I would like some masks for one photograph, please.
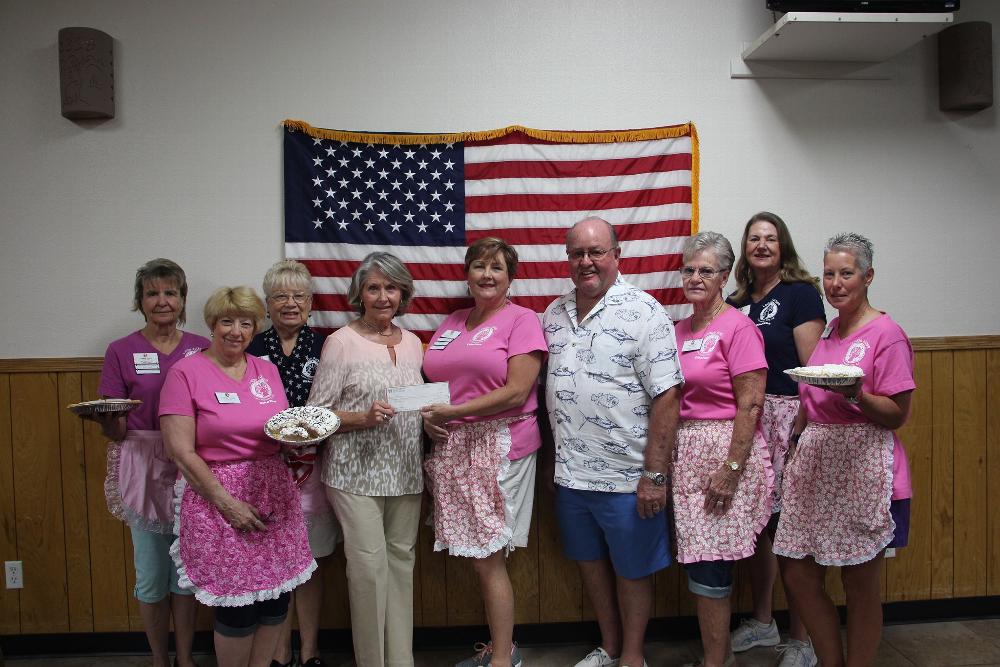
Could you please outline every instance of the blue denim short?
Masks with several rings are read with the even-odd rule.
[[[668,566],[670,562],[668,527],[663,512],[647,520],[640,517],[637,510],[635,494],[594,491],[557,487],[555,508],[564,554],[572,560],[585,561],[609,558],[617,575],[627,579],[640,579]]]

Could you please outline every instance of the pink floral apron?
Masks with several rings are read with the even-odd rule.
[[[725,514],[719,516],[706,512],[704,490],[708,476],[726,461],[731,441],[733,420],[683,420],[678,427],[676,455],[673,471],[672,486],[678,562],[685,563],[718,560],[738,560],[752,555],[756,547],[756,538],[770,517],[773,477],[767,445],[759,431],[755,432],[752,446],[734,495]]]

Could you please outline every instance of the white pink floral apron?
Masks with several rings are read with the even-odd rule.
[[[175,540],[170,551],[178,570],[180,586],[193,591],[199,601],[210,606],[242,606],[263,600],[274,599],[309,579],[316,566],[310,551],[298,493],[289,470],[279,455],[265,458],[222,463],[209,463],[210,470],[230,494],[256,508],[267,524],[267,530],[242,533],[232,528],[215,506],[190,488],[182,476],[177,482],[175,501],[178,507]]]
[[[774,542],[774,553],[791,558],[812,556],[818,564],[839,566],[861,564],[877,556],[892,540],[895,528],[890,512],[893,468],[893,441],[891,431],[870,423],[845,425],[809,423],[785,467],[782,496],[783,507]]]
[[[774,475],[774,482],[772,494],[772,513],[781,512],[781,489],[783,473],[788,451],[790,434],[799,409],[799,399],[795,396],[790,396],[767,394],[760,420],[759,426],[769,450],[771,465]]]
[[[132,526],[145,531],[169,535],[173,530],[173,494],[178,472],[177,468],[166,452],[160,431],[150,430],[129,430],[122,441],[109,443],[107,447],[107,475],[105,481],[105,496],[110,514]]]
[[[450,426],[448,442],[435,445],[434,450],[424,463],[427,485],[433,496],[434,510],[435,551],[446,550],[456,556],[483,558],[509,545],[514,530],[506,516],[504,495],[498,482],[511,464],[507,456],[511,446],[510,425],[524,418],[501,418]]]
[[[683,563],[718,560],[738,560],[753,555],[757,536],[767,523],[771,510],[771,493],[773,477],[767,445],[759,431],[755,432],[753,443],[735,493],[725,514],[719,516],[706,512],[704,491],[708,477],[726,461],[732,437],[733,420],[682,420],[678,428],[676,452],[672,478],[672,491],[678,562]]]

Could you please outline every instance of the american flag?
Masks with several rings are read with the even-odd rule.
[[[313,275],[313,326],[321,330],[339,329],[355,317],[346,297],[353,271],[370,251],[390,251],[404,262],[415,280],[414,297],[407,312],[395,321],[426,341],[448,313],[469,304],[462,261],[467,245],[484,236],[498,236],[516,248],[520,262],[509,294],[514,302],[541,313],[552,300],[572,288],[564,246],[567,228],[589,215],[598,215],[614,225],[622,248],[620,271],[627,280],[657,298],[675,319],[686,313],[679,275],[681,244],[697,227],[697,137],[693,123],[640,130],[585,132],[552,132],[515,126],[493,131],[430,135],[358,133],[315,128],[301,121],[284,122],[285,256],[305,262]]]

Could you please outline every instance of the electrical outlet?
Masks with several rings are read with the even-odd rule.
[[[5,567],[6,589],[23,589],[23,576],[22,561],[5,561]]]

